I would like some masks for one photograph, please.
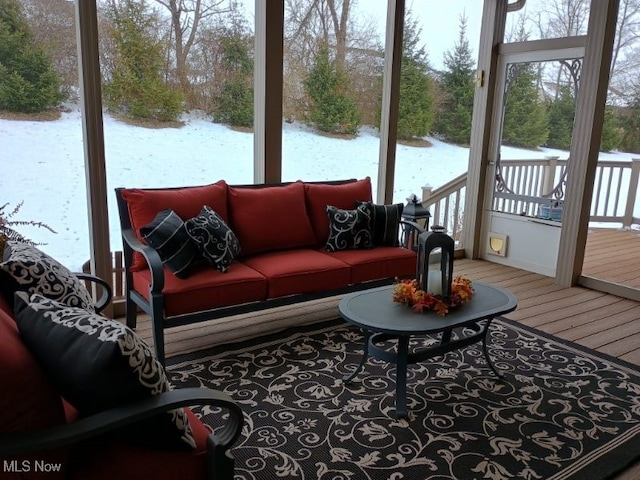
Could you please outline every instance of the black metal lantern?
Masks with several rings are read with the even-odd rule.
[[[448,298],[451,294],[451,288],[453,277],[454,241],[450,236],[445,233],[444,227],[437,226],[433,226],[431,231],[421,233],[418,237],[417,252],[418,250],[416,278],[420,289],[432,294],[441,295]]]
[[[422,203],[414,193],[411,196],[407,198],[408,203],[403,207],[402,217],[404,220],[413,222],[421,226],[427,231],[429,227],[429,220],[431,216],[430,212],[422,204]],[[420,230],[413,226],[409,225],[403,225],[402,246],[410,249],[417,250],[417,241]]]

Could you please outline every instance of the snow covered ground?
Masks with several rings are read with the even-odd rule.
[[[87,203],[82,133],[79,109],[75,107],[56,121],[46,122],[0,120],[0,205],[9,202],[8,211],[22,200],[25,204],[14,219],[44,221],[57,231],[55,235],[40,229],[20,228],[20,232],[36,241],[47,243],[41,248],[75,271],[89,258]],[[104,121],[111,250],[122,249],[113,188],[118,187],[155,187],[205,184],[224,179],[230,184],[253,183],[253,135],[213,123],[202,115],[192,113],[184,116],[185,126],[178,128],[154,129],[130,126],[105,114]],[[304,125],[285,123],[283,127],[283,180],[320,180],[371,177],[375,189],[378,171],[379,139],[375,130],[365,128],[352,140],[338,139],[317,135]],[[438,187],[467,170],[468,149],[427,138],[433,145],[427,148],[398,145],[394,192],[394,201],[406,203],[406,197],[412,193],[420,195],[423,184]],[[502,152],[502,159],[541,158],[549,154],[567,158],[567,152],[545,149],[535,152],[506,147]],[[631,155],[615,154],[602,154],[601,158],[631,160]]]

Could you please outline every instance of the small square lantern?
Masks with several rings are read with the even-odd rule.
[[[422,226],[425,230],[429,230],[429,220],[431,216],[430,212],[422,204],[422,203],[414,193],[407,198],[407,203],[403,209],[402,216],[403,220],[410,221]],[[401,243],[403,247],[415,250],[417,250],[417,242],[420,231],[416,228],[410,225],[404,225],[403,227],[402,242]]]
[[[444,227],[438,226],[433,226],[431,231],[421,233],[418,237],[417,252],[417,264],[416,279],[420,289],[432,294],[447,297],[451,296],[451,287],[453,279],[454,241],[450,236],[445,233]],[[433,259],[430,257],[433,253]]]

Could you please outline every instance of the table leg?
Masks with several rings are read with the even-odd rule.
[[[504,379],[504,374],[498,370],[497,370],[492,361],[490,357],[488,352],[486,339],[488,334],[490,325],[493,319],[489,318],[485,327],[484,334],[482,338],[482,343],[484,355],[488,365],[495,375],[500,379]]]
[[[409,336],[398,336],[397,352],[396,373],[396,417],[403,418],[407,416],[407,408],[406,381],[408,357]]]
[[[350,382],[362,370],[365,364],[368,357],[369,347],[369,342],[371,335],[371,331],[363,329],[364,342],[363,347],[363,354],[360,363],[351,374],[345,375],[342,380],[346,383]]]

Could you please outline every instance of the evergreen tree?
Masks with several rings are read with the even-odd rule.
[[[17,2],[13,0],[0,0],[0,109],[16,112],[34,113],[44,111],[58,105],[63,99],[60,89],[59,77],[43,48],[35,43],[32,33]]]
[[[561,86],[558,97],[548,105],[547,109],[549,130],[549,135],[546,144],[548,147],[566,150],[570,149],[576,105],[574,96],[569,86]]]
[[[401,69],[397,136],[401,139],[408,139],[425,136],[430,132],[433,121],[433,91],[432,82],[427,73],[428,64],[426,52],[424,46],[419,46],[421,29],[416,20],[412,18],[411,11],[406,11]]]
[[[109,34],[115,46],[112,70],[106,78],[104,89],[106,104],[110,111],[122,114],[134,119],[150,119],[162,121],[176,121],[181,111],[181,95],[167,84],[164,79],[164,44],[158,39],[159,19],[143,0],[123,0],[118,4],[110,4],[107,14],[111,22]]]
[[[633,95],[633,99],[629,106],[626,108],[621,120],[621,124],[623,131],[620,148],[626,152],[640,153],[640,84]]]
[[[306,91],[310,101],[310,108],[309,119],[310,123],[323,132],[341,134],[356,134],[360,123],[360,117],[355,101],[348,91],[348,78],[344,72],[336,68],[335,63],[330,60],[327,47],[323,45],[315,56],[314,65],[305,82]]]
[[[502,140],[504,144],[528,148],[534,148],[544,144],[547,140],[549,134],[546,107],[540,102],[537,87],[536,74],[531,64],[514,64],[509,67],[507,83],[507,91],[504,110]]]
[[[470,140],[471,125],[474,91],[474,63],[468,40],[466,36],[466,17],[460,17],[459,35],[453,50],[445,53],[444,63],[446,69],[442,77],[442,86],[445,97],[440,107],[436,122],[436,131],[442,135],[446,141],[461,144],[468,144]]]
[[[253,77],[254,62],[251,53],[252,37],[244,19],[235,9],[229,26],[224,28],[220,41],[222,60],[225,72],[220,72],[225,79],[222,83],[220,96],[217,100],[216,120],[236,126],[253,127],[254,112]]]
[[[611,106],[606,106],[601,139],[600,150],[605,152],[609,152],[618,148],[621,143],[621,136],[617,118],[614,110]]]

